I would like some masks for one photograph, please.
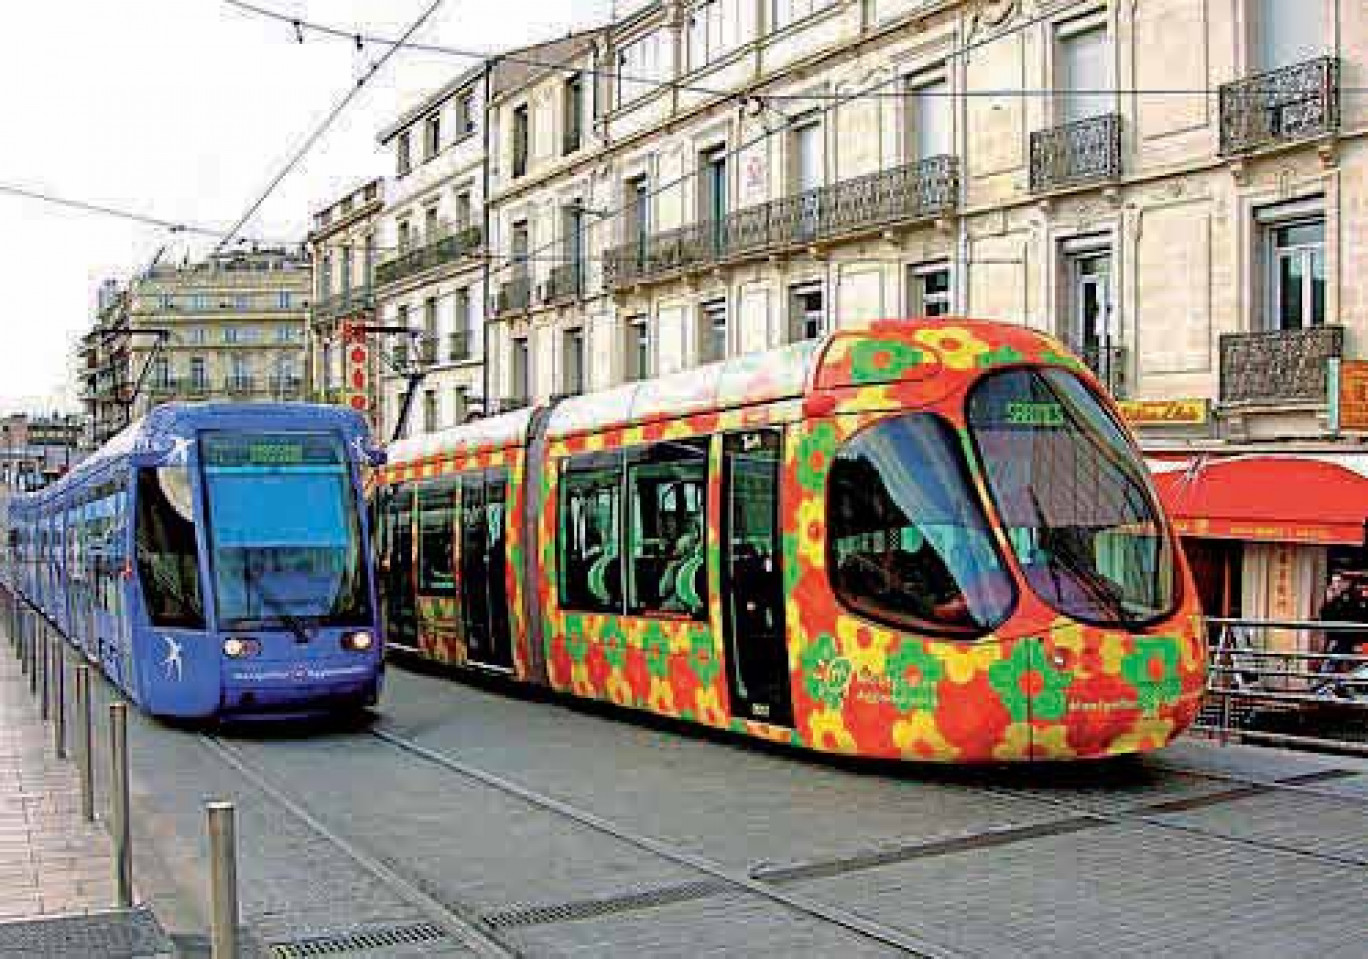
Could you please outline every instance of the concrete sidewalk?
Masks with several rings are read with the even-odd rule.
[[[56,759],[51,725],[41,722],[38,703],[30,694],[26,678],[7,641],[0,645],[0,920],[44,915],[82,913],[110,908],[114,894],[109,838],[99,823],[86,823],[81,816],[78,772],[74,763]]]

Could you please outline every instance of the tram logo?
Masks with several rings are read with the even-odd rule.
[[[183,677],[183,650],[181,644],[172,637],[163,635],[162,638],[167,647],[165,657],[162,662],[167,679],[175,679],[178,683]]]

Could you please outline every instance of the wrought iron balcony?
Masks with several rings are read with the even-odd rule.
[[[1091,183],[1113,181],[1121,177],[1121,117],[1114,113],[1073,122],[1046,130],[1032,132],[1030,139],[1030,192],[1037,193]]]
[[[314,304],[313,314],[314,320],[331,320],[366,313],[373,313],[376,304],[372,287],[364,286],[346,290],[341,293],[325,297]]]
[[[1317,326],[1304,329],[1225,334],[1220,337],[1220,396],[1223,404],[1326,403],[1329,360],[1343,355],[1344,328],[1340,326]]]
[[[1240,154],[1276,143],[1316,137],[1339,130],[1339,61],[1332,57],[1321,57],[1222,85],[1219,92],[1220,134],[1220,153],[1224,156]]]
[[[581,265],[578,261],[556,265],[552,268],[545,289],[545,302],[554,303],[576,298],[582,294],[583,290],[582,276],[583,272]]]
[[[1125,392],[1125,370],[1126,352],[1124,346],[1104,346],[1082,347],[1071,345],[1071,347],[1093,373],[1106,390],[1115,397],[1122,398]]]
[[[461,362],[469,359],[471,355],[470,334],[464,331],[451,332],[448,337],[448,361],[453,362]]]
[[[303,385],[302,378],[298,376],[282,375],[271,375],[269,379],[269,388],[271,393],[278,396],[297,396],[301,394]]]
[[[178,390],[179,382],[176,378],[172,377],[166,378],[158,378],[154,379],[148,384],[148,392],[155,396],[170,396],[176,394]]]
[[[473,225],[450,232],[422,246],[404,251],[394,258],[381,262],[376,268],[376,285],[383,286],[431,268],[469,256],[478,251],[483,241],[483,232],[481,226]]]
[[[497,294],[495,304],[495,314],[502,314],[518,311],[524,311],[529,308],[531,299],[531,285],[529,277],[525,276],[516,277],[502,284]]]
[[[231,375],[225,378],[224,385],[225,390],[230,393],[248,393],[253,392],[256,388],[256,381],[255,377],[249,375],[241,376],[233,376]]]
[[[954,156],[939,156],[735,211],[722,219],[706,221],[647,236],[606,251],[604,260],[605,282],[615,289],[679,272],[888,227],[927,220],[954,210],[958,201],[959,163]]]

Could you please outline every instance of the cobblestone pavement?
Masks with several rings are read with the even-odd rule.
[[[82,820],[76,765],[56,758],[50,726],[41,722],[38,704],[29,692],[28,682],[7,641],[0,645],[0,779],[5,785],[0,791],[0,920],[105,909],[114,901],[109,839],[101,826]]]
[[[1361,956],[1368,932],[1368,763],[1188,741],[1145,760],[1025,770],[953,770],[934,767],[844,764],[692,732],[675,726],[465,685],[446,677],[392,668],[385,700],[375,723],[192,729],[135,716],[130,729],[136,823],[135,877],[164,922],[190,943],[205,927],[203,802],[224,796],[238,803],[244,926],[253,951],[310,941],[341,947],[359,935],[430,937],[426,942],[346,955],[454,955],[466,946],[431,926],[431,904],[527,955],[881,955],[897,949],[691,868],[690,856],[797,897],[927,941],[946,955],[1173,955]],[[660,856],[555,809],[555,804],[590,812],[625,831],[680,851],[680,857]],[[521,799],[488,777],[501,777],[549,802]],[[401,742],[452,760],[454,767],[431,761]],[[1256,785],[1293,776],[1297,788]]]

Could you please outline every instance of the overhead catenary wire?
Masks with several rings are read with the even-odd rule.
[[[404,33],[354,84],[314,130],[228,232],[219,242],[216,251],[221,251],[256,213],[283,180],[304,158],[366,85],[420,28],[425,24],[441,5],[444,0],[433,0]]]

